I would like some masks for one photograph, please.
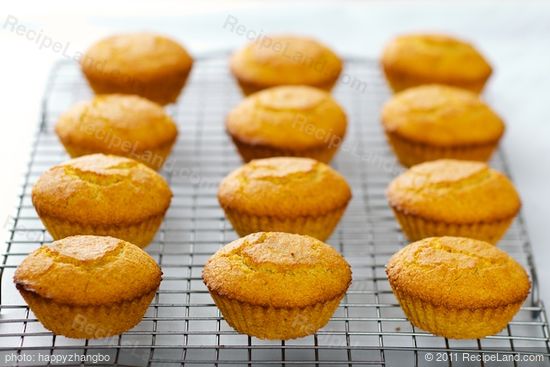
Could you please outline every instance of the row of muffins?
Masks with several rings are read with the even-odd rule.
[[[387,82],[396,94],[382,108],[381,121],[387,140],[400,163],[410,169],[393,180],[386,191],[389,204],[408,239],[414,241],[393,255],[386,265],[386,272],[392,290],[407,317],[414,326],[448,338],[479,338],[498,333],[511,321],[527,297],[530,290],[529,278],[523,267],[507,254],[494,246],[503,235],[520,209],[520,199],[511,182],[501,173],[489,167],[485,162],[489,160],[504,132],[505,126],[499,116],[477,96],[483,89],[492,72],[492,68],[481,54],[470,44],[445,35],[416,35],[398,36],[385,48],[381,62]]]
[[[68,154],[76,158],[47,170],[34,185],[32,195],[33,204],[43,224],[56,241],[40,247],[23,260],[13,277],[16,287],[40,322],[56,334],[74,338],[102,338],[123,333],[140,322],[159,288],[162,278],[162,271],[153,258],[140,248],[148,245],[155,235],[171,202],[172,192],[167,182],[155,170],[162,168],[178,136],[177,127],[161,106],[176,100],[187,80],[193,60],[182,46],[167,37],[145,33],[107,37],[93,45],[81,59],[82,71],[97,96],[92,100],[77,104],[59,118],[54,129]]]
[[[344,179],[327,166],[315,161],[296,158],[277,158],[256,161],[252,162],[233,173],[223,180],[217,197],[239,235],[261,231],[273,230],[308,234],[323,239],[329,236],[344,210],[351,196],[349,188]],[[340,144],[345,133],[345,114],[327,93],[311,87],[295,86],[273,88],[254,94],[248,98],[230,114],[227,120],[227,128],[245,162],[255,158],[282,155],[308,156],[328,162]],[[293,333],[293,324],[281,324],[281,318],[271,313],[262,314],[258,309],[245,318],[241,317],[250,305],[239,303],[239,308],[234,304],[227,304],[228,290],[237,290],[237,283],[219,282],[220,266],[216,261],[223,261],[225,251],[220,251],[205,268],[205,282],[226,318],[237,330],[261,337],[276,338],[285,338],[301,336],[313,332],[327,321],[338,304],[329,307],[317,298],[310,299],[315,309],[324,309],[316,320],[302,320],[302,325],[309,325],[300,333]],[[436,183],[430,183],[431,174],[419,173],[428,177],[425,183],[429,197],[438,191],[431,188],[442,187],[441,182],[447,184],[456,182],[455,186],[459,189],[462,184],[478,171],[483,172],[476,176],[484,178],[486,171],[494,172],[483,164],[478,164],[473,167],[463,167],[461,162],[441,161],[438,167],[433,168]],[[90,128],[79,126],[75,129],[75,123],[58,124],[56,130],[66,148],[72,140],[78,147],[78,131],[109,131],[111,122],[125,115],[124,109],[117,105],[126,96],[111,96],[107,99],[119,100],[106,109],[115,119],[96,117],[90,119],[92,125],[99,121],[108,124]],[[283,245],[285,240],[311,244],[311,241],[292,237],[292,241],[281,234],[257,235],[262,241],[243,239],[238,247],[242,257],[242,247],[255,249],[251,252],[262,258],[256,249],[265,247],[270,248],[275,244]],[[283,266],[283,270],[290,264],[295,264],[296,251],[286,252],[286,245],[281,248],[280,256],[269,260]],[[348,286],[351,278],[351,272],[346,283],[346,276],[336,277],[340,282],[339,292],[329,292],[332,300],[340,300]],[[440,182],[437,182],[437,171],[442,167],[454,173],[456,167],[452,165],[458,165],[458,171],[463,173],[449,178],[444,174],[439,176]],[[92,116],[97,103],[91,103],[91,108],[84,114],[84,118],[77,113],[74,121],[85,121],[88,116]],[[89,176],[85,169],[71,173],[86,181],[94,182],[93,175]],[[321,136],[323,139],[311,139],[312,134],[294,127],[305,125],[316,128],[314,136]],[[76,136],[63,141],[63,132],[72,128],[76,131]],[[238,56],[232,59],[232,68],[237,77],[242,88],[247,88],[239,78],[236,67]],[[296,207],[296,200],[304,198],[302,193],[308,193],[307,197],[313,197],[302,206]],[[474,186],[470,192],[472,200],[485,193]],[[421,231],[421,236],[447,234],[450,227],[446,226],[441,234]],[[474,227],[456,234],[471,235],[478,232]],[[251,269],[251,256],[245,256],[244,263],[247,269]],[[496,179],[491,175],[489,183],[507,180],[497,174]],[[396,185],[396,192],[409,190],[406,185]],[[437,205],[445,205],[445,192],[440,192],[441,197]],[[324,144],[311,147],[311,140],[322,140]],[[255,279],[255,272],[245,272],[248,280]],[[322,254],[318,254],[314,259],[320,261],[328,250],[324,250]],[[135,134],[141,134],[152,126],[146,126],[143,130],[136,129]],[[427,206],[425,201],[410,204],[420,207]],[[407,207],[404,214],[410,216],[416,214]],[[397,210],[400,206],[390,199],[393,209]],[[142,238],[137,243],[143,246],[149,241]],[[293,319],[303,319],[305,315],[297,313]],[[473,215],[474,221],[483,221],[483,217]],[[287,295],[285,299],[286,304],[292,303],[292,298]],[[276,325],[285,325],[282,329],[272,330]],[[342,264],[340,274],[347,274]],[[254,288],[250,288],[247,295],[254,294]],[[491,236],[498,238],[499,234],[492,231]],[[405,203],[409,204],[407,195],[403,195]],[[512,209],[509,213],[513,219],[515,214]],[[288,134],[289,127],[293,127],[292,134]],[[99,96],[99,105],[105,101]],[[101,159],[109,160],[114,157],[102,157]],[[487,190],[500,186],[490,185]],[[290,79],[300,78],[298,73]],[[126,136],[124,142],[133,141]],[[498,213],[499,208],[488,211]],[[269,58],[264,52],[263,57],[267,59],[269,64]],[[429,104],[431,99],[426,97],[425,102]],[[131,196],[124,199],[133,202]],[[151,165],[158,169],[161,164]],[[292,261],[284,260],[290,255]],[[246,291],[240,295],[246,298]],[[93,183],[101,186],[101,181]],[[276,238],[268,242],[266,238]],[[308,246],[302,245],[304,252]],[[102,149],[101,145],[93,149]],[[263,245],[267,241],[271,246]],[[321,245],[312,245],[315,249]],[[112,165],[119,169],[117,163]],[[220,283],[219,289],[214,285]],[[411,180],[404,178],[405,183]],[[310,266],[315,264],[307,261]],[[210,271],[213,266],[215,273]],[[475,178],[469,181],[477,182]],[[405,225],[404,230],[409,234]],[[157,226],[152,232],[156,232]]]

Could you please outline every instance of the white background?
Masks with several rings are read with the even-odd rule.
[[[301,2],[291,1],[263,2],[118,1],[70,2],[43,1],[11,2],[3,1],[0,5],[0,146],[0,222],[2,226],[15,202],[34,132],[38,122],[41,98],[49,69],[54,61],[64,56],[13,32],[3,25],[9,15],[16,17],[19,24],[68,46],[69,56],[82,51],[94,40],[119,30],[153,30],[169,34],[178,39],[194,54],[210,50],[235,48],[248,41],[223,26],[228,15],[233,15],[246,27],[263,33],[292,32],[315,35],[343,54],[377,57],[386,41],[397,32],[427,30],[450,32],[471,40],[482,49],[495,68],[495,74],[484,96],[506,120],[508,127],[503,145],[511,164],[513,178],[523,199],[523,209],[534,248],[543,299],[550,305],[550,184],[550,4],[546,2],[440,2],[381,1],[357,2]]]

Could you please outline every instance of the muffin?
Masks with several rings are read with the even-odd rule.
[[[139,323],[152,300],[160,284],[162,273],[159,267],[151,257],[138,247],[130,243],[112,237],[92,236],[72,236],[40,247],[23,260],[14,275],[14,283],[34,314],[43,325],[55,334],[73,338],[102,338],[119,334],[130,329]]]
[[[289,35],[278,35],[276,36],[265,36],[233,54],[230,61],[230,68],[244,94],[248,95],[266,88],[285,85],[306,85],[330,91],[336,82],[342,70],[342,61],[334,52],[313,38]]]
[[[518,311],[528,295],[530,288],[529,279],[523,267],[503,251],[488,243],[468,238],[454,237],[431,237],[411,244],[398,251],[389,261],[386,267],[386,272],[392,289],[404,312],[413,325],[437,335],[453,339],[480,338],[495,334],[504,328]]]
[[[244,161],[248,162],[252,159],[280,156],[299,156],[312,158],[324,162],[329,162],[340,146],[345,135],[347,126],[347,119],[345,113],[338,103],[326,92],[315,88],[304,86],[282,86],[268,89],[257,93],[247,98],[243,101],[228,114],[226,121],[226,128]]]
[[[414,241],[428,237],[445,235],[475,238],[495,244],[504,234],[519,211],[521,204],[520,199],[512,183],[501,173],[489,167],[486,163],[471,161],[449,160],[438,160],[416,165],[393,180],[388,187],[386,194],[390,205],[405,234],[409,240]]]
[[[325,325],[337,308],[351,282],[351,272],[349,264],[338,252],[328,245],[308,236],[275,232],[262,232],[250,235],[232,242],[218,251],[209,259],[204,268],[202,277],[212,297],[228,324],[240,332],[263,339],[292,339],[312,334]]]
[[[89,101],[78,103],[72,107],[60,117],[55,126],[56,133],[70,156],[75,157],[95,153],[110,154],[129,157],[139,161],[154,169],[160,169],[171,151],[177,137],[177,127],[161,106],[142,97],[129,95],[100,95]]]
[[[352,195],[351,190],[345,179],[330,167],[320,162],[305,158],[279,157],[253,161],[235,170],[221,181],[218,192],[218,200],[226,215],[237,233],[241,236],[256,232],[270,231],[303,234],[324,240],[330,236],[343,214]]]
[[[39,178],[32,190],[32,202],[41,220],[54,239],[59,239],[70,236],[87,234],[113,236],[143,247],[150,243],[158,229],[170,204],[172,193],[166,181],[152,169],[132,159],[109,155],[96,154],[80,157],[52,167]]]
[[[384,49],[381,62],[387,80],[391,88],[396,92],[415,86],[434,83],[454,86],[469,90],[473,92],[480,93],[492,72],[492,68],[485,59],[471,44],[447,35],[437,34],[406,34],[394,38]]]
[[[89,84],[96,94],[110,94],[114,93],[131,94],[136,94],[161,104],[168,104],[176,101],[184,85],[191,70],[193,62],[192,58],[182,46],[173,40],[157,34],[142,32],[137,33],[119,34],[102,39],[90,47],[80,60],[81,68]]]
[[[382,123],[389,142],[401,163],[407,167],[427,161],[445,158],[486,161],[490,158],[504,132],[504,124],[498,115],[493,112],[476,94],[463,89],[441,85],[425,85],[411,88],[397,94],[384,105],[382,113]]]

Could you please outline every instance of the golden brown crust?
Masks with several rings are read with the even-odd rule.
[[[14,282],[18,288],[62,304],[85,306],[86,305],[104,305],[137,299],[157,289],[160,283],[162,273],[159,267],[151,257],[138,247],[130,243],[112,237],[92,236],[73,236],[42,246],[30,254],[17,269],[14,276]]]
[[[220,184],[218,192],[218,199],[223,209],[229,209],[258,216],[266,216],[284,218],[296,218],[302,216],[315,216],[327,213],[345,207],[351,198],[351,190],[345,179],[341,175],[325,164],[311,159],[304,158],[279,157],[258,160],[254,160],[229,174]]]
[[[345,135],[347,124],[347,119],[344,111],[327,92],[315,88],[304,86],[282,86],[268,89],[254,94],[243,101],[228,114],[226,121],[226,128],[233,139],[253,146],[268,147],[298,151],[307,151],[320,148],[332,148],[339,145]]]
[[[459,88],[441,85],[424,85],[417,87],[411,88],[397,94],[384,105],[382,113],[382,122],[386,132],[397,136],[410,142],[442,147],[476,146],[480,145],[495,144],[501,137],[504,132],[504,123],[476,94]]]
[[[144,157],[147,151],[151,152],[151,158],[154,159],[152,152],[162,149],[167,146],[172,146],[177,138],[177,127],[161,106],[142,97],[131,95],[114,95],[98,95],[90,101],[82,102],[75,105],[61,116],[55,126],[55,131],[64,145],[74,150],[73,147],[81,151],[126,156],[135,159]]]
[[[394,90],[397,91],[417,85],[436,83],[452,85],[478,92],[480,91],[492,72],[492,68],[483,57],[473,46],[466,42],[450,36],[439,34],[408,34],[395,37],[384,49],[381,62],[387,77]]]
[[[151,33],[141,32],[115,35],[100,40],[90,47],[80,60],[82,70],[95,92],[101,94],[114,93],[137,94],[162,104],[173,102],[177,97],[187,78],[192,66],[193,61],[191,57],[181,45],[167,37]]]
[[[345,293],[351,282],[351,273],[350,266],[338,252],[328,245],[311,237],[279,232],[260,232],[244,237],[225,246],[210,258],[204,268],[203,279],[209,291],[221,296],[254,305],[279,308],[307,307],[317,303],[338,299]]]
[[[253,91],[281,85],[306,85],[330,89],[340,75],[342,68],[342,62],[336,54],[324,45],[311,38],[288,35],[265,37],[261,40],[250,44],[235,53],[230,60],[230,67],[232,72],[244,87],[245,92]]]
[[[129,224],[141,222],[151,217],[160,215],[165,213],[170,204],[172,193],[166,181],[156,172],[144,165],[128,158],[99,154],[95,154],[73,159],[51,168],[42,175],[33,187],[32,196],[33,204],[39,215],[53,217],[71,222],[93,225]]]
[[[468,238],[454,237],[431,237],[408,245],[395,254],[388,262],[386,270],[390,283],[395,291],[437,306],[442,306],[454,309],[477,309],[501,307],[522,302],[526,299],[530,289],[530,282],[524,269],[513,259],[503,251],[488,243]]]
[[[470,161],[448,160],[443,159],[416,165],[393,180],[389,185],[386,193],[391,206],[403,213],[437,221],[442,221],[448,223],[468,223],[489,222],[511,218],[517,214],[521,205],[520,199],[512,183],[502,173],[490,168],[486,163]]]

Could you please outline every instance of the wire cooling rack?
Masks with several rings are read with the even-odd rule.
[[[347,110],[350,124],[345,143],[332,165],[344,174],[352,187],[354,196],[341,223],[328,242],[341,252],[353,266],[353,283],[328,325],[312,336],[290,341],[265,341],[239,334],[226,324],[201,281],[202,266],[211,254],[237,237],[216,201],[217,183],[229,172],[242,164],[223,127],[225,114],[243,98],[228,72],[226,57],[211,57],[198,60],[179,103],[169,108],[179,126],[180,136],[171,158],[163,172],[174,192],[172,204],[154,242],[146,249],[162,267],[164,279],[141,324],[119,336],[96,340],[76,340],[54,335],[42,327],[12,285],[12,277],[16,267],[29,252],[52,240],[38,219],[30,201],[30,192],[34,182],[47,168],[68,158],[53,131],[53,125],[60,113],[79,100],[90,98],[91,94],[76,65],[65,61],[57,64],[51,75],[43,102],[43,113],[26,174],[23,179],[18,205],[8,223],[9,236],[1,257],[0,365],[43,365],[64,355],[72,355],[69,364],[95,364],[135,366],[254,365],[350,366],[361,365],[386,366],[530,366],[547,365],[550,354],[548,323],[543,305],[537,294],[537,285],[531,250],[521,216],[513,225],[499,245],[527,268],[533,281],[533,292],[514,320],[500,334],[480,340],[449,340],[429,334],[412,326],[405,317],[391,291],[383,268],[390,256],[404,245],[405,241],[386,203],[384,190],[389,181],[401,171],[385,142],[378,118],[381,104],[390,96],[375,61],[350,59],[334,95]],[[514,361],[492,364],[483,359],[496,355],[491,352],[509,353],[514,356]],[[491,163],[497,168],[508,171],[500,152]]]

